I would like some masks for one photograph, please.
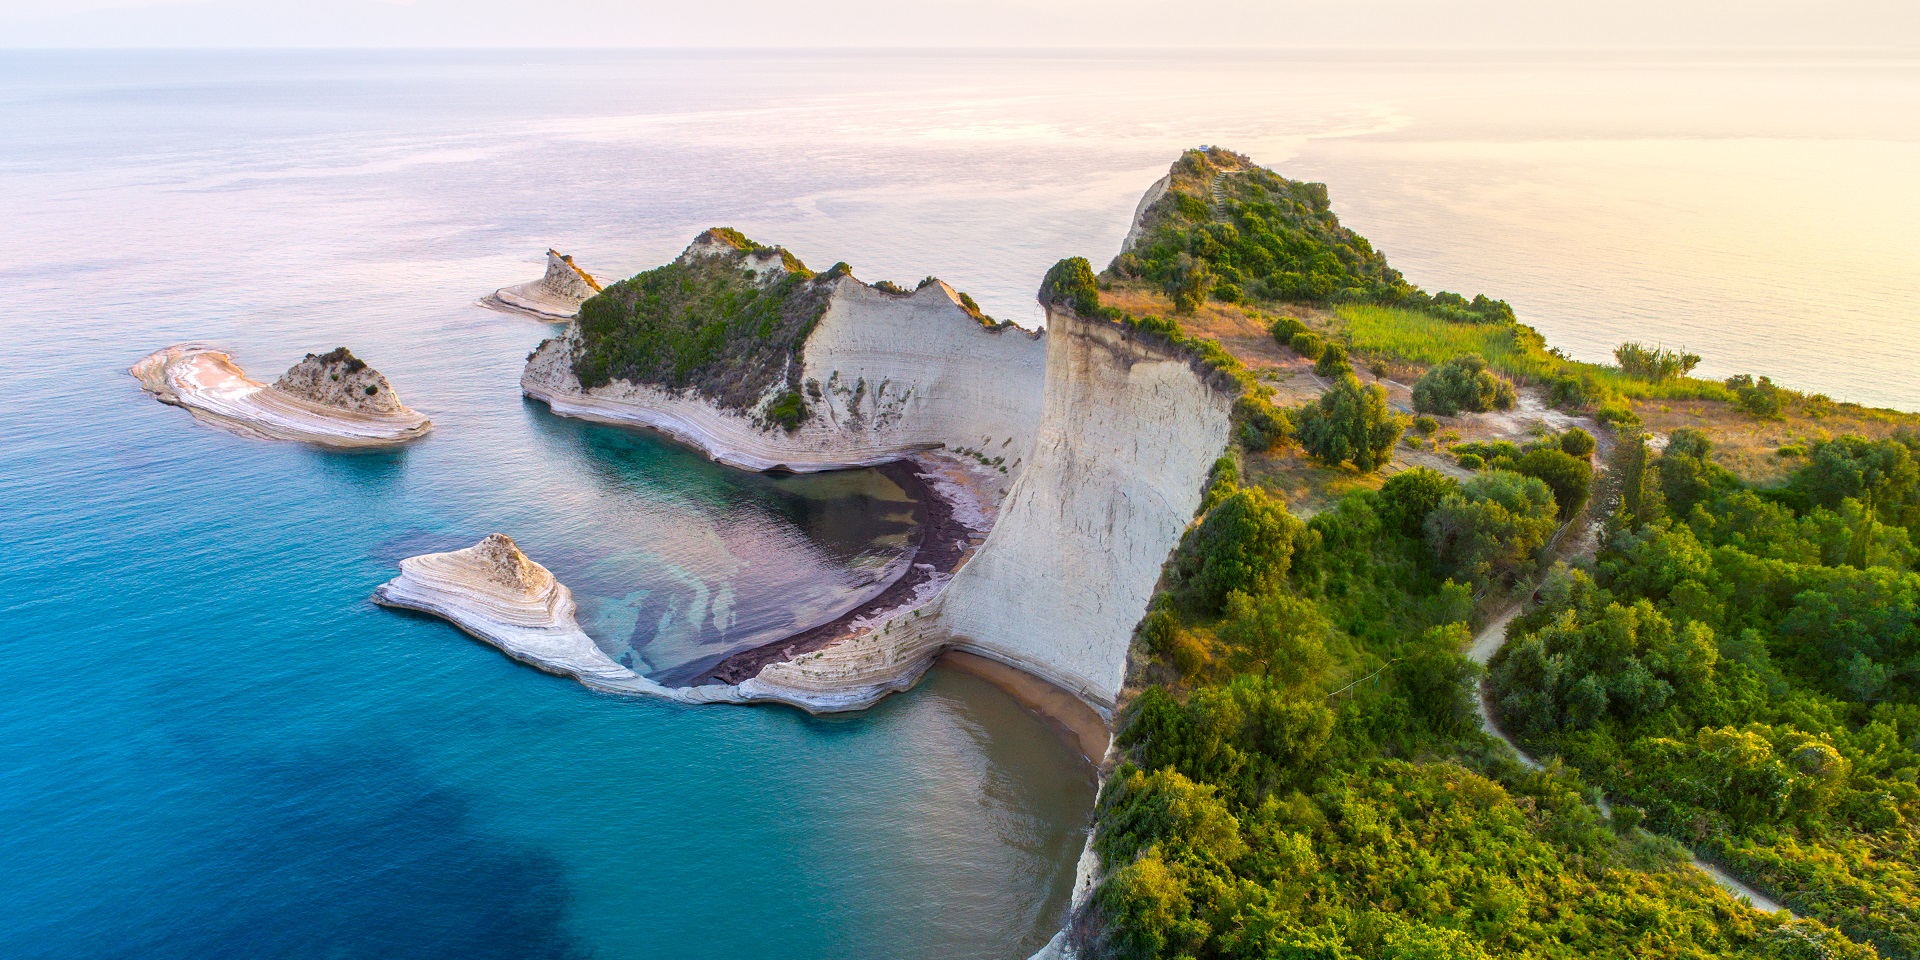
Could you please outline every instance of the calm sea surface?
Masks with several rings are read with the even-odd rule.
[[[726,223],[823,267],[845,259],[867,280],[942,276],[996,315],[1033,323],[1032,289],[1061,255],[1112,256],[1139,194],[1185,146],[1215,142],[1332,189],[1338,211],[1422,285],[1504,296],[1555,343],[1588,359],[1631,337],[1690,347],[1713,375],[1750,370],[1842,398],[1920,410],[1920,68],[1910,62],[1735,63],[1418,60],[739,56],[539,52],[475,54],[0,54],[0,543],[9,564],[0,592],[0,955],[30,957],[1025,957],[1059,920],[1093,793],[1091,778],[1044,726],[981,681],[946,674],[861,716],[820,721],[781,709],[693,709],[606,697],[516,665],[436,621],[378,610],[365,599],[401,557],[507,531],[578,591],[589,632],[638,668],[665,676],[825,615],[901,542],[913,504],[873,471],[803,479],[739,475],[648,436],[558,419],[518,397],[522,358],[552,328],[473,306],[492,287],[537,277],[548,245],[610,277],[668,260],[701,228]],[[267,378],[308,352],[348,344],[439,427],[404,453],[344,455],[232,438],[142,396],[124,368],[151,349],[188,339],[218,343]]]

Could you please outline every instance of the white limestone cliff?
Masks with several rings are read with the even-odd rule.
[[[198,419],[249,437],[297,441],[338,448],[391,446],[417,440],[431,431],[431,420],[401,403],[388,380],[342,347],[325,355],[309,354],[271,386],[248,378],[226,353],[200,345],[182,344],[157,351],[135,364],[130,371],[159,401],[187,409]]]
[[[911,684],[941,650],[956,649],[988,657],[1042,677],[1110,716],[1122,684],[1132,631],[1144,613],[1164,563],[1198,508],[1209,470],[1228,442],[1233,398],[1207,383],[1184,356],[1136,338],[1119,325],[1049,308],[1044,417],[1026,467],[1015,480],[987,541],[938,596],[866,633],[814,654],[767,666],[757,678],[762,690],[816,698],[839,696],[851,710]]]
[[[1009,325],[989,326],[975,317],[947,284],[935,281],[910,294],[892,293],[844,275],[831,281],[828,305],[799,352],[809,417],[791,432],[757,415],[784,387],[770,388],[758,408],[744,412],[725,409],[690,391],[673,391],[619,379],[587,391],[572,371],[580,336],[576,321],[562,336],[543,343],[528,362],[522,380],[523,392],[564,416],[652,428],[698,448],[717,461],[746,469],[808,472],[872,465],[900,459],[915,451],[941,448],[966,453],[1015,477],[1034,439],[1041,415],[1045,359],[1044,335]],[[748,251],[744,262],[761,277],[774,278],[782,268],[776,250]],[[732,255],[738,251],[709,234],[696,241],[681,258]]]
[[[565,322],[578,314],[581,304],[602,289],[600,283],[589,273],[575,264],[571,257],[548,249],[546,269],[542,279],[499,289],[482,301],[483,305],[505,312],[516,313],[549,322]]]

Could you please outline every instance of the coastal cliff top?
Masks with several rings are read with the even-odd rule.
[[[307,354],[272,385],[272,389],[315,404],[358,413],[395,414],[406,410],[385,377],[342,346],[323,354]]]
[[[942,295],[960,312],[993,330],[1007,327],[982,313],[972,299],[929,276],[913,290],[885,281],[870,285],[859,282],[845,262],[817,274],[784,247],[763,245],[728,227],[705,230],[672,262],[610,285],[581,305],[572,368],[582,386],[590,389],[619,380],[676,390],[691,390],[722,408],[745,412],[766,405],[773,421],[789,427],[806,416],[801,381],[803,346],[836,297],[866,294],[897,298]]]

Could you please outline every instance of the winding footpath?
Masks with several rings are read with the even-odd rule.
[[[1786,908],[1689,851],[1692,865],[1737,898],[1744,899],[1756,909],[1769,913],[1778,913]],[[1468,658],[1484,668],[1505,643],[1507,626],[1520,613],[1521,605],[1515,604],[1493,619],[1474,639],[1467,652]],[[1536,771],[1544,768],[1496,723],[1492,708],[1492,688],[1484,677],[1479,684],[1476,705],[1482,729],[1490,735],[1507,744],[1526,767]],[[1596,802],[1603,815],[1612,820],[1612,808],[1605,796],[1601,794]]]

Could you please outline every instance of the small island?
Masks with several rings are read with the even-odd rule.
[[[405,444],[426,435],[432,428],[430,419],[403,404],[386,378],[342,346],[324,354],[308,354],[271,385],[250,379],[228,354],[202,345],[181,344],[155,352],[135,364],[130,371],[160,402],[182,407],[201,420],[249,437],[304,442],[334,448],[368,448]]]
[[[483,305],[499,311],[518,314],[548,322],[565,322],[574,318],[585,301],[601,292],[602,286],[592,275],[575,264],[571,256],[548,249],[545,275],[538,280],[499,289],[481,301]]]

